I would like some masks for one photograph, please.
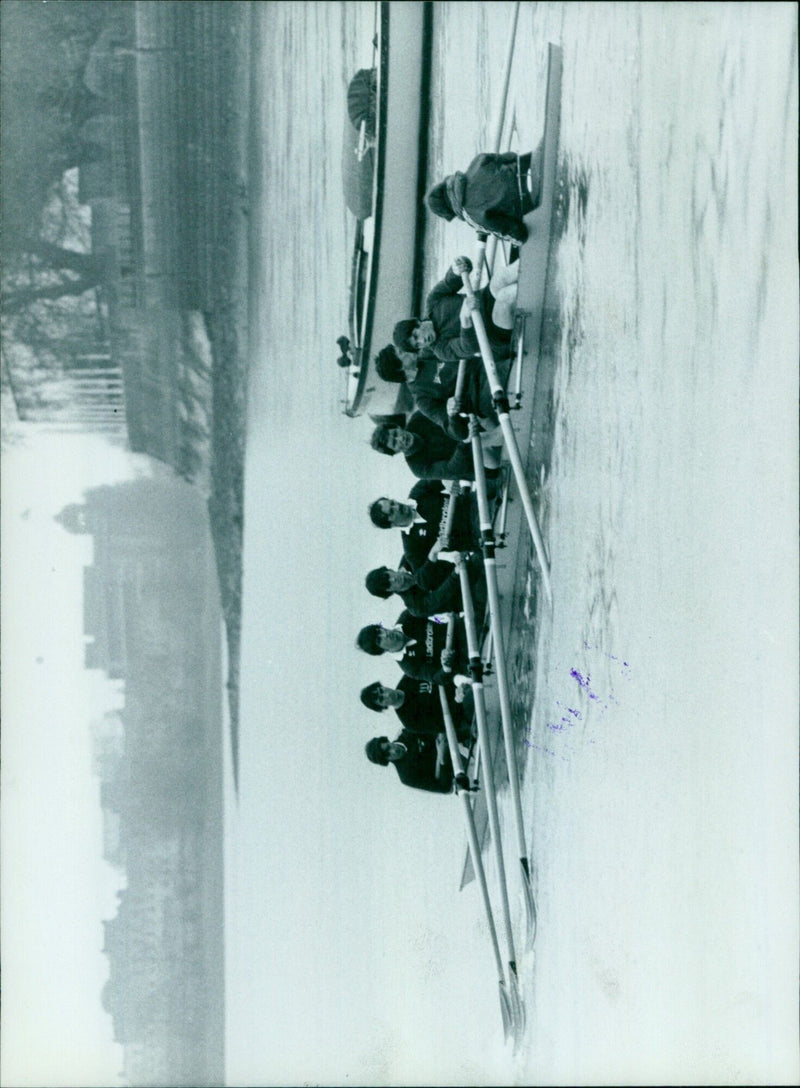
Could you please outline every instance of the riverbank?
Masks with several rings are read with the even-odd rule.
[[[211,267],[204,316],[212,354],[212,414],[209,514],[228,649],[227,693],[229,704],[234,776],[238,767],[239,681],[241,645],[244,466],[248,367],[247,334],[247,256],[248,234],[247,145],[250,93],[250,4],[213,5],[219,24],[216,39],[213,156],[208,182],[215,243],[209,258]]]

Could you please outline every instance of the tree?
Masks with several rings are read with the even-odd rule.
[[[109,253],[92,251],[89,208],[80,205],[77,163],[95,160],[101,148],[82,139],[81,130],[89,118],[107,107],[84,83],[84,73],[93,48],[114,5],[63,0],[52,4],[31,3],[26,0],[5,0],[0,9],[0,159],[3,173],[0,193],[3,227],[0,243],[3,257],[0,290],[3,344],[10,374],[21,361],[27,366],[24,383],[27,404],[45,407],[56,394],[51,381],[76,352],[73,346],[85,337],[85,351],[105,336],[97,321],[98,303],[95,289],[108,281]],[[30,349],[17,352],[15,344]]]
[[[20,248],[21,240],[38,233],[39,218],[51,187],[66,171],[95,154],[97,149],[85,146],[79,133],[85,121],[103,108],[103,102],[84,85],[83,76],[91,47],[99,36],[108,13],[107,4],[64,0],[49,4],[32,3],[27,0],[5,0],[0,9],[0,153],[3,169],[3,182],[0,200],[4,230],[2,244],[5,252]]]

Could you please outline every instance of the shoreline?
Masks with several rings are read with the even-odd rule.
[[[244,483],[244,463],[247,431],[248,339],[249,153],[251,4],[234,5],[229,37],[221,49],[226,80],[224,121],[212,182],[217,190],[215,234],[219,242],[212,260],[214,289],[204,316],[212,354],[212,381],[211,484],[208,509],[227,644],[228,672],[224,682],[228,701],[234,780],[238,785],[239,670],[241,647]]]

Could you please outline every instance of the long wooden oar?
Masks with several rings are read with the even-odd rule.
[[[498,586],[495,553],[495,541],[487,491],[485,472],[476,416],[470,415],[470,428],[482,545],[493,644],[494,666],[498,689],[507,768],[513,804],[526,917],[526,943],[531,946],[535,937],[536,909],[531,883],[520,794],[518,766],[514,741],[513,720],[509,693],[500,601]]]
[[[448,481],[445,486],[448,492],[448,501],[446,510],[440,524],[440,529],[436,540],[429,553],[429,559],[434,560],[440,551],[448,550],[456,503],[455,491],[458,486],[458,481]],[[455,393],[455,398],[458,403],[462,399],[466,372],[466,364],[465,360],[460,360],[458,366]]]
[[[492,132],[493,136],[491,150],[496,154],[500,152],[507,107],[508,94],[515,44],[518,19],[520,4],[518,0],[514,6],[514,10],[508,38],[501,93],[499,99]],[[484,256],[490,276],[492,269],[497,242],[497,237],[493,234],[487,242],[486,234],[479,234],[479,258],[476,264],[479,282]]]
[[[466,563],[461,553],[456,553],[461,587],[462,602],[469,657],[469,668],[472,682],[479,747],[484,770],[484,790],[486,797],[490,830],[496,859],[503,917],[508,953],[509,989],[512,999],[515,1022],[525,1020],[518,989],[516,959],[500,830],[489,733],[486,714],[483,684],[483,668],[477,636],[474,608]]]
[[[483,863],[475,825],[471,801],[468,790],[458,790],[465,817],[468,837],[473,866],[483,899],[499,981],[499,996],[505,1038],[517,1033],[514,1004],[505,975]],[[439,692],[445,727],[454,775],[461,775],[465,773],[457,738],[444,689],[440,685]]]
[[[552,603],[552,588],[547,557],[535,513],[509,412],[509,403],[507,395],[499,379],[482,316],[476,306],[470,313],[479,344],[487,377],[492,392],[494,405],[501,427],[506,448],[523,505],[540,567],[543,583],[548,600]],[[463,272],[463,279],[466,295],[472,300],[477,300],[468,272]]]

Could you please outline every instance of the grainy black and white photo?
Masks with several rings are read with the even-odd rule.
[[[0,9],[0,131],[2,402],[2,1004],[0,1082],[12,1088],[136,1086],[796,1084],[800,1079],[798,1032],[798,11],[795,3],[427,2],[412,0],[5,0]]]

